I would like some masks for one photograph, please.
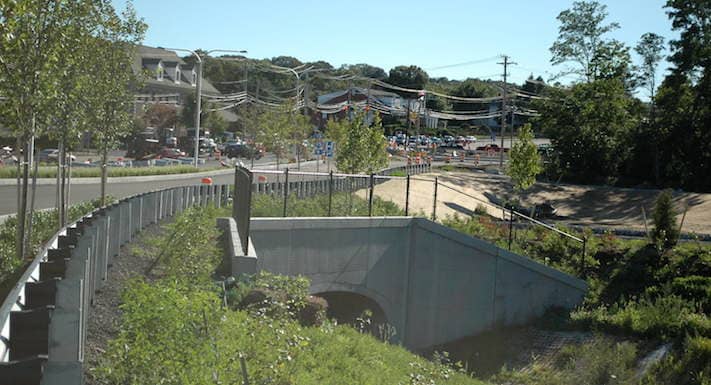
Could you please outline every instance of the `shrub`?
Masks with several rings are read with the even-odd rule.
[[[679,384],[692,385],[706,385],[711,384],[711,339],[704,337],[688,337],[681,350],[669,355],[652,368],[642,382],[644,385],[675,385]]]
[[[682,338],[685,334],[697,334],[705,336],[711,336],[711,318],[699,312],[698,305],[675,295],[665,295],[653,299],[645,297],[638,300],[633,299],[608,307],[603,305],[590,309],[581,309],[570,314],[572,322],[585,328],[619,334],[636,335],[642,337],[655,339],[670,340]]]
[[[676,222],[676,213],[673,206],[672,195],[671,190],[663,190],[656,199],[653,215],[652,214],[654,226],[652,233],[652,238],[658,245],[664,249],[668,249],[675,245],[679,237],[678,226]]]

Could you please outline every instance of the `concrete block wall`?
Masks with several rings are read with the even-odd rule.
[[[397,339],[408,348],[421,349],[485,331],[498,326],[523,324],[540,315],[551,306],[574,307],[582,301],[587,289],[583,281],[497,247],[422,218],[399,217],[395,218],[380,217],[352,218],[261,218],[251,220],[252,237],[258,256],[257,269],[281,274],[301,275],[311,278],[311,294],[339,291],[356,293],[372,299],[381,307],[389,323],[397,329]]]

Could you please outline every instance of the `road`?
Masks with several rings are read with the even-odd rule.
[[[107,184],[107,193],[116,198],[121,198],[139,193],[153,190],[178,186],[201,184],[201,177],[196,176],[185,179],[173,180],[156,178],[156,180],[136,182],[113,182]],[[97,198],[100,194],[100,183],[89,183],[87,184],[72,184],[70,196],[72,204]],[[16,184],[0,186],[0,215],[13,214],[17,212],[17,201]],[[52,185],[37,185],[35,209],[54,208],[56,203],[56,186]],[[255,169],[275,169],[276,165],[273,156],[267,156],[255,162]],[[230,174],[213,176],[213,183],[218,184],[230,183],[234,182],[234,176]],[[301,163],[301,171],[317,171],[316,160]],[[327,172],[326,164],[320,164],[318,168],[320,172]],[[288,164],[289,170],[296,170],[297,164]],[[393,161],[391,165],[396,166],[404,164],[400,161]],[[331,162],[331,166],[335,169],[335,162]],[[249,167],[249,161],[242,161]],[[279,168],[284,169],[284,163]]]

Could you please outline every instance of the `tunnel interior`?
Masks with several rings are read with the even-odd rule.
[[[389,339],[390,335],[383,329],[388,326],[388,321],[383,310],[377,302],[366,296],[350,292],[336,291],[316,293],[314,295],[325,299],[328,303],[327,315],[329,319],[334,319],[340,324],[346,324],[379,337]],[[365,311],[371,311],[369,317],[364,317]],[[369,318],[369,322],[365,321],[364,318]],[[388,333],[392,334],[392,330]]]

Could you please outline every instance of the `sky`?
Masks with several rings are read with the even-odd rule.
[[[386,0],[332,1],[303,0],[297,1],[275,0],[252,1],[236,0],[133,0],[138,15],[149,25],[143,44],[151,46],[185,48],[247,50],[247,57],[259,59],[285,55],[308,61],[324,60],[337,67],[343,64],[369,63],[387,70],[398,65],[416,65],[426,70],[431,77],[501,79],[500,55],[506,54],[517,64],[510,67],[510,81],[521,83],[531,74],[543,76],[546,80],[564,68],[550,66],[550,47],[558,35],[557,14],[572,6],[573,0],[519,0],[497,1],[465,0]],[[669,40],[677,37],[663,7],[665,0],[601,0],[607,7],[609,22],[619,22],[621,28],[607,35],[634,46],[644,32],[654,32]],[[127,0],[112,0],[116,8],[123,8]],[[660,64],[659,75],[670,65],[665,62]],[[443,68],[439,67],[468,62],[476,63]],[[638,62],[639,58],[633,53],[633,59]]]

